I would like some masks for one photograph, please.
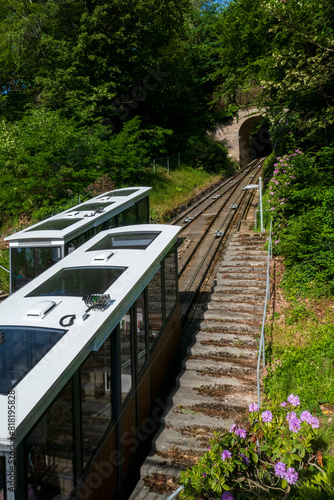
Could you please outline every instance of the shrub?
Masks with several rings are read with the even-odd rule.
[[[181,483],[185,486],[179,498],[189,500],[214,498],[223,500],[265,498],[285,498],[290,495],[294,498],[313,498],[313,494],[326,498],[333,494],[331,482],[325,471],[319,464],[319,455],[315,454],[314,444],[318,435],[319,420],[306,410],[302,411],[298,397],[291,394],[284,403],[266,404],[260,409],[255,403],[249,406],[249,419],[244,427],[232,426],[229,431],[222,435],[218,434],[210,443],[209,449],[193,468],[181,473]],[[306,493],[311,491],[312,495]]]

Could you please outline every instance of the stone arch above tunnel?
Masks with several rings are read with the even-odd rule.
[[[268,128],[262,128],[252,140],[250,136],[255,124],[263,117],[261,111],[254,107],[246,109],[240,110],[238,118],[231,119],[228,123],[217,123],[214,135],[215,139],[221,142],[227,146],[231,158],[238,162],[241,168],[257,157],[266,156],[270,153],[271,149],[270,145],[269,132]]]

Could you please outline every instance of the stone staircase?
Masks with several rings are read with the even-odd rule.
[[[265,235],[257,233],[235,233],[231,236],[218,271],[209,301],[197,319],[197,328],[188,351],[188,356],[178,377],[176,386],[167,400],[168,407],[163,416],[163,425],[154,441],[152,450],[141,468],[141,479],[129,500],[162,500],[177,489],[180,472],[195,463],[197,458],[206,451],[210,440],[214,435],[214,431],[226,431],[233,424],[241,421],[246,415],[249,403],[257,401],[256,375],[257,359],[265,296],[267,253],[264,249]]]

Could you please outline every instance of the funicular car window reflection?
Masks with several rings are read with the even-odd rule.
[[[112,418],[111,393],[111,352],[110,337],[108,337],[99,350],[90,354],[86,360],[81,366],[80,370],[81,390],[82,433],[83,466],[86,466],[98,444],[101,440]]]
[[[155,239],[161,232],[157,231],[149,231],[145,232],[123,232],[111,234],[107,235],[97,243],[88,249],[87,251],[92,251],[112,249],[140,249],[145,250]]]
[[[127,196],[128,196],[138,191],[138,189],[125,189],[121,190],[113,191],[106,193],[100,196],[102,197],[108,196],[112,197]]]
[[[165,258],[164,261],[164,275],[165,297],[165,313],[166,321],[175,305],[177,298],[178,287],[177,274],[177,260],[176,247],[173,247]]]
[[[12,269],[12,278],[13,292],[19,289],[34,278],[57,262],[61,259],[61,247],[20,247],[11,249]]]
[[[38,231],[45,230],[62,230],[67,228],[68,227],[81,220],[82,219],[76,219],[72,218],[70,219],[62,219],[50,220],[43,222],[36,226],[26,230],[26,232]]]
[[[8,394],[9,390],[25,376],[51,349],[65,334],[65,330],[56,330],[40,328],[16,327],[6,327],[2,326],[0,329],[0,394]]]
[[[71,213],[81,211],[98,211],[107,207],[115,203],[115,202],[110,201],[108,202],[99,202],[83,204],[68,212],[69,213]]]
[[[144,199],[142,200],[141,200],[136,203],[137,211],[138,223],[140,224],[149,223],[149,204],[148,199]]]
[[[66,268],[62,269],[27,295],[27,297],[48,296],[77,296],[81,297],[85,295],[96,294],[103,294],[122,274],[126,268],[124,267],[82,267],[78,268]]]
[[[131,331],[131,315],[129,310],[122,319],[120,323],[120,345],[121,367],[121,400],[123,403],[132,388],[133,381],[132,378],[132,366]]]
[[[145,311],[145,294],[146,293],[142,292],[136,301],[136,334],[135,336],[137,344],[137,369],[138,373],[140,372],[147,359],[146,330]]]
[[[159,335],[163,325],[163,318],[162,285],[162,273],[160,268],[151,281],[148,286],[148,314],[149,340],[149,344],[150,350],[154,343],[155,340]]]
[[[74,486],[73,441],[73,418],[72,395],[72,385],[70,381],[55,400],[48,408],[40,421],[25,440],[25,445],[27,450],[26,463],[27,476],[26,481],[27,498],[47,499],[47,500],[68,498]]]

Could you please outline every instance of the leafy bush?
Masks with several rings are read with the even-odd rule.
[[[223,145],[208,136],[203,139],[198,137],[193,137],[188,140],[188,146],[185,153],[185,162],[198,169],[203,169],[206,171],[223,175],[232,175],[234,167],[232,162],[228,156],[228,149]]]
[[[268,204],[272,213],[274,225],[274,251],[284,257],[287,268],[287,277],[284,282],[287,288],[297,287],[300,294],[309,294],[321,297],[334,292],[334,214],[332,208],[334,200],[334,192],[331,169],[331,163],[334,151],[329,148],[325,148],[314,155],[310,156],[303,153],[298,149],[291,153],[277,158],[274,164],[272,156],[266,163],[266,179],[268,183]]]
[[[314,447],[318,434],[319,420],[306,410],[302,411],[298,397],[291,394],[285,402],[265,405],[260,409],[255,403],[249,406],[249,420],[243,428],[233,425],[229,431],[222,435],[218,434],[210,443],[209,449],[194,467],[181,474],[181,483],[185,486],[179,498],[189,500],[214,498],[223,500],[265,498],[269,499],[290,497],[295,499],[316,498],[334,498],[334,492],[330,478],[320,466]]]

